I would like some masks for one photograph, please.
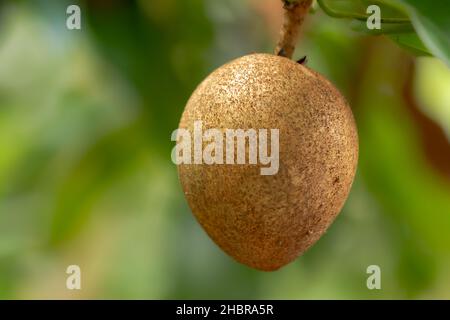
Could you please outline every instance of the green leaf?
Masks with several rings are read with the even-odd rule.
[[[399,24],[409,23],[409,19],[401,7],[391,5],[391,4],[381,0],[372,0],[370,4],[365,0],[318,0],[318,2],[324,12],[330,16],[338,18],[344,18],[353,19],[366,22],[370,15],[366,12],[369,5],[374,4],[378,5],[383,13],[381,19],[381,23],[401,23]]]
[[[365,33],[370,35],[391,34],[397,34],[414,33],[414,28],[411,23],[388,23],[382,24],[381,29],[374,29],[372,30],[367,28],[366,22],[361,21],[357,20],[353,20],[350,25],[353,30],[358,32]]]
[[[317,0],[324,12],[333,17],[353,19],[351,27],[356,31],[374,35],[383,34],[395,34],[391,38],[403,47],[418,55],[429,55],[430,53],[444,61],[448,65],[450,65],[450,19],[448,19],[448,14],[450,7],[450,2],[447,0],[426,1],[420,0]],[[375,4],[380,6],[382,15],[382,30],[369,30],[364,26],[367,20],[366,7],[371,4]],[[415,28],[411,31],[411,24]],[[414,33],[410,32],[414,30],[418,37]]]
[[[448,19],[448,15],[450,7],[450,2],[446,0],[422,1],[424,0],[397,0],[404,5],[411,19],[417,33],[429,50],[437,57],[443,60],[448,65],[450,65],[450,20]]]
[[[418,56],[429,56],[433,54],[427,48],[417,34],[413,33],[408,33],[410,34],[402,34],[390,35],[390,38],[399,45],[404,48]]]

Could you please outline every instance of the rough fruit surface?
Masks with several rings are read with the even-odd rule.
[[[265,54],[252,54],[233,61],[217,69],[199,85],[187,103],[179,126],[193,131],[194,121],[202,120],[204,130],[211,128],[251,129],[279,129],[279,170],[276,175],[266,176],[260,174],[260,165],[229,165],[183,164],[178,166],[180,180],[187,200],[194,215],[213,241],[236,260],[254,268],[267,271],[275,270],[289,263],[315,243],[324,233],[341,209],[349,193],[356,170],[358,154],[358,140],[356,127],[351,110],[340,93],[327,79],[308,68],[286,58]]]

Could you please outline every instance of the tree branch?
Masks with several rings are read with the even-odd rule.
[[[284,20],[282,28],[281,28],[279,40],[275,52],[275,54],[286,57],[291,58],[294,52],[299,30],[300,25],[303,23],[304,19],[307,14],[312,3],[312,0],[282,0],[284,5],[285,12],[284,13]]]

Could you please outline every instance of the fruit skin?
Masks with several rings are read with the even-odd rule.
[[[289,263],[305,251],[320,238],[340,211],[349,193],[357,167],[358,149],[357,131],[351,110],[340,93],[327,79],[306,67],[286,58],[267,54],[252,54],[237,59],[217,69],[198,86],[186,105],[179,127],[189,129],[192,135],[194,121],[203,120],[203,130],[211,128],[249,129],[272,128],[279,129],[279,170],[276,175],[266,176],[260,174],[260,165],[230,165],[182,164],[178,166],[179,176],[186,198],[194,215],[213,241],[237,261],[259,270],[273,271]]]

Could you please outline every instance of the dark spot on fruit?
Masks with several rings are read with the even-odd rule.
[[[307,63],[307,56],[305,56],[303,57],[296,62],[303,65]]]
[[[287,56],[286,52],[284,48],[283,48],[278,52],[278,56],[286,57]]]

